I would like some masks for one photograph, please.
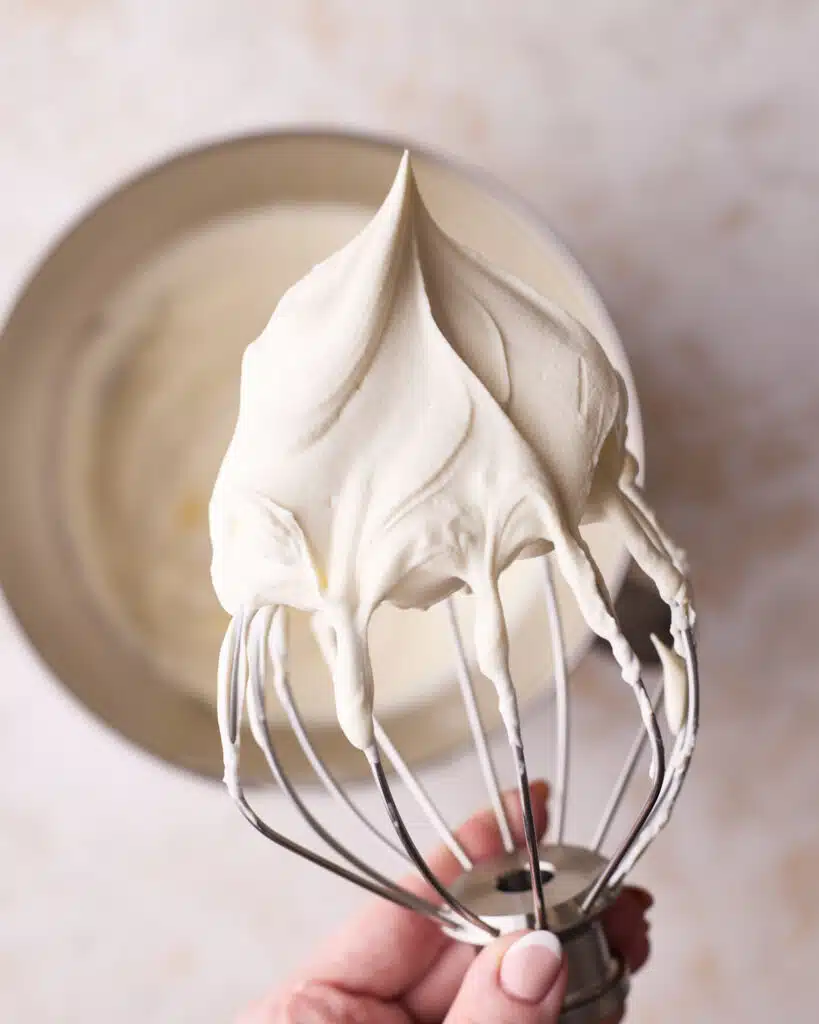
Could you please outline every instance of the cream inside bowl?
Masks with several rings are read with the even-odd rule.
[[[402,146],[339,134],[294,133],[235,140],[177,158],[133,181],[101,204],[58,244],[25,290],[5,329],[0,350],[0,464],[8,490],[0,531],[0,581],[25,630],[58,677],[92,710],[138,744],[178,765],[209,775],[222,774],[214,708],[217,654],[227,621],[210,587],[207,503],[236,415],[242,350],[260,333],[284,291],[317,263],[349,241],[373,215],[392,182]],[[622,346],[599,298],[574,261],[529,210],[509,199],[492,183],[426,154],[413,154],[417,181],[432,215],[449,234],[568,309],[595,334],[629,385],[629,447],[642,460],[643,442],[636,395]],[[467,735],[445,611],[411,612],[385,607],[373,619],[371,642],[379,715],[410,762],[453,748]],[[540,565],[532,561],[517,563],[502,576],[501,590],[511,635],[513,678],[523,700],[549,687],[551,662]],[[340,777],[363,774],[367,765],[337,730],[330,678],[304,618],[296,615],[291,626],[291,683],[312,736]],[[616,593],[628,559],[604,526],[583,530],[609,588]],[[591,639],[573,600],[556,573],[569,661],[580,657]],[[298,779],[306,769],[274,698],[268,708],[284,765]],[[490,683],[477,679],[480,706],[489,725],[498,719]],[[466,637],[471,633],[469,600],[455,599]]]

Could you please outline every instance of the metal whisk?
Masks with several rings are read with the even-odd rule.
[[[623,1009],[629,984],[624,965],[610,952],[599,917],[616,896],[622,881],[667,821],[684,780],[695,743],[699,708],[699,685],[691,608],[677,603],[671,607],[673,632],[686,669],[686,704],[667,758],[657,713],[664,694],[661,681],[651,699],[650,724],[637,734],[588,847],[565,842],[566,811],[568,806],[571,705],[563,634],[549,558],[543,557],[543,584],[554,663],[554,841],[538,845],[531,804],[525,754],[522,748],[513,749],[524,822],[525,848],[515,849],[455,610],[450,599],[445,606],[452,637],[456,673],[481,773],[506,851],[500,858],[474,865],[381,725],[375,721],[375,742],[365,755],[399,842],[386,836],[356,807],[314,748],[290,688],[287,665],[285,608],[267,608],[234,616],[220,654],[219,724],[225,753],[225,783],[243,815],[265,837],[322,868],[400,906],[435,919],[449,935],[479,946],[500,934],[522,928],[547,928],[559,934],[567,958],[569,978],[562,1020],[585,1024],[604,1020]],[[323,786],[375,836],[418,870],[442,900],[438,904],[413,894],[364,861],[319,823],[283,770],[272,741],[266,710],[266,682],[272,668],[272,687],[307,758]],[[273,777],[317,836],[341,859],[339,863],[294,841],[267,825],[249,803],[239,779],[239,740],[245,697],[250,731],[263,753]],[[385,757],[464,870],[452,886],[443,886],[420,853],[398,809],[384,765]],[[654,769],[650,793],[639,814],[612,856],[600,852],[645,747],[650,746]]]

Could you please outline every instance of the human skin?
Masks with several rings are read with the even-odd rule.
[[[527,932],[503,936],[480,950],[446,937],[435,922],[381,900],[374,900],[329,940],[290,980],[248,1009],[236,1024],[469,1024],[481,1022],[528,1024],[556,1024],[565,991],[566,967],[558,951],[530,936],[508,959],[504,956]],[[634,973],[642,968],[649,956],[649,925],[645,917],[654,900],[643,888],[627,887],[602,918],[610,945]],[[504,852],[493,812],[486,810],[472,817],[457,831],[457,839],[476,863]],[[463,871],[447,848],[440,848],[428,857],[429,868],[447,885]],[[532,784],[532,800],[538,837],[544,835],[547,825],[548,784],[540,780]],[[506,793],[504,799],[515,842],[522,847],[524,839],[518,794]],[[438,898],[418,876],[403,879],[405,887],[434,902]]]

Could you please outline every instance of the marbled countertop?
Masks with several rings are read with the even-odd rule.
[[[630,1020],[760,1024],[815,1015],[819,950],[819,690],[815,684],[819,646],[819,217],[819,7],[803,0],[717,0],[707,5],[589,0],[582,4],[321,0],[143,3],[136,0],[0,0],[0,305],[7,307],[22,277],[62,225],[119,177],[186,144],[262,126],[314,121],[396,132],[484,166],[536,203],[598,281],[624,337],[645,405],[651,493],[673,532],[691,551],[699,602],[705,693],[702,744],[674,824],[638,872],[656,891],[653,964],[635,986]],[[5,1021],[219,1022],[281,975],[359,897],[256,839],[217,788],[169,771],[104,731],[52,684],[5,612],[0,621],[0,752],[0,1016]],[[626,702],[611,703],[603,662],[591,659],[580,670],[589,767],[624,747],[633,720]],[[447,812],[479,798],[477,783],[461,761],[427,773]],[[599,800],[592,786],[581,801],[578,820]],[[527,726],[534,733],[545,721],[535,712]]]

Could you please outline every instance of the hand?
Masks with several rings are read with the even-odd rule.
[[[477,1024],[481,1022],[528,1024],[557,1024],[566,984],[566,970],[556,937],[546,932],[523,932],[502,936],[480,950],[446,937],[435,922],[381,900],[375,900],[334,938],[296,978],[249,1010],[238,1024]],[[609,943],[634,973],[642,967],[649,955],[648,924],[644,918],[654,899],[644,890],[627,887],[603,918]],[[496,856],[504,850],[493,814],[486,810],[471,818],[456,835],[475,863]],[[431,869],[447,885],[463,870],[445,847],[427,858]],[[530,787],[538,837],[546,832],[548,786],[540,780]],[[514,837],[520,846],[524,841],[519,799],[515,792],[503,796]],[[402,884],[431,901],[436,896],[418,877],[409,877]]]

